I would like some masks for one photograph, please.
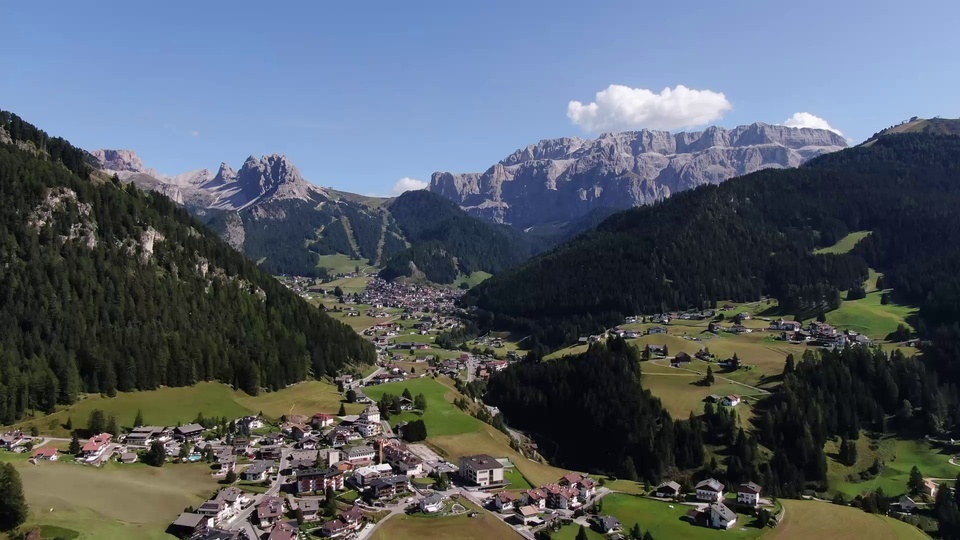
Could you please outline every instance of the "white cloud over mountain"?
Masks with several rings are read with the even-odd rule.
[[[644,128],[670,130],[700,126],[716,121],[734,107],[723,93],[706,90],[691,89],[681,85],[655,93],[650,90],[619,85],[612,85],[596,93],[595,101],[588,104],[577,101],[569,101],[567,116],[574,123],[590,132],[631,130]]]
[[[829,125],[827,121],[822,118],[807,112],[796,112],[791,117],[784,121],[782,125],[789,127],[804,128],[823,129],[831,131],[839,135],[844,136],[841,131]]]
[[[428,182],[408,177],[403,177],[394,184],[392,191],[392,195],[399,195],[407,191],[420,190],[427,188],[430,182]]]

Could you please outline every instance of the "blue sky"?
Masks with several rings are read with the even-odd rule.
[[[230,163],[237,168],[248,155],[287,154],[312,183],[368,194],[389,194],[400,178],[428,179],[434,170],[481,171],[520,147],[551,136],[594,136],[604,130],[712,123],[727,126],[760,121],[782,123],[799,111],[814,115],[856,142],[911,115],[960,117],[960,62],[956,31],[960,2],[815,1],[561,2],[519,1],[319,2],[174,2],[4,3],[5,43],[0,59],[0,106],[85,148],[126,148],[136,150],[148,165],[169,174]]]

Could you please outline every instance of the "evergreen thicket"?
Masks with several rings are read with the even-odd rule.
[[[3,112],[0,121],[15,143],[0,145],[0,302],[0,423],[13,423],[31,410],[50,412],[56,405],[73,403],[84,391],[112,395],[117,392],[189,385],[202,380],[219,380],[255,395],[261,388],[278,389],[296,381],[335,374],[347,363],[371,363],[375,358],[374,348],[346,326],[318,311],[235,251],[166,197],[123,185],[117,180],[92,179],[86,165],[75,157],[83,153]],[[154,231],[157,235],[150,252],[147,239]],[[22,149],[25,140],[39,150]]]

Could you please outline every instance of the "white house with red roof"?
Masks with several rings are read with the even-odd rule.
[[[88,460],[96,459],[101,456],[103,452],[110,444],[112,440],[112,435],[108,433],[101,433],[91,438],[82,446],[81,450],[82,456]]]

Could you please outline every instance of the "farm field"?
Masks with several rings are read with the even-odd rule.
[[[820,254],[840,254],[849,253],[859,241],[872,233],[872,231],[856,231],[848,234],[835,243],[834,245],[816,250],[815,253]]]
[[[444,517],[434,517],[419,515],[398,515],[391,518],[378,528],[370,538],[374,540],[418,540],[426,538],[446,538],[462,540],[507,540],[521,537],[511,527],[496,517],[465,501],[460,502],[470,510],[478,510],[479,514],[474,518],[463,515]]]
[[[42,433],[61,437],[69,437],[69,433],[63,426],[68,418],[72,419],[75,427],[84,427],[93,409],[100,409],[108,415],[115,415],[121,428],[133,425],[137,410],[141,410],[147,424],[172,426],[178,423],[191,423],[201,411],[205,416],[224,416],[234,418],[262,411],[267,417],[278,418],[284,414],[312,414],[319,411],[336,412],[339,407],[341,397],[334,385],[320,381],[308,381],[274,392],[265,392],[257,396],[250,396],[221,383],[203,382],[190,387],[163,388],[152,391],[120,393],[114,398],[91,395],[66,408],[55,413],[25,421],[17,426],[26,431],[35,424]],[[359,412],[363,406],[358,404],[346,404],[348,413]]]
[[[776,528],[768,530],[763,536],[762,540],[804,540],[818,538],[828,538],[836,540],[856,540],[867,538],[874,540],[915,540],[930,539],[922,531],[908,524],[889,517],[866,513],[859,509],[823,502],[790,500],[781,500],[786,512],[783,522]]]
[[[916,311],[913,307],[891,304],[881,305],[881,292],[877,291],[868,294],[864,299],[849,301],[843,301],[837,310],[827,313],[827,322],[839,328],[850,329],[866,335],[877,340],[883,339],[895,330],[900,323],[908,326],[905,319]]]
[[[685,519],[687,511],[693,507],[680,504],[674,504],[623,494],[612,494],[603,498],[603,513],[617,517],[625,529],[629,530],[635,523],[639,523],[641,528],[645,532],[649,530],[654,538],[672,539],[676,538],[709,540],[716,539],[752,539],[760,537],[764,531],[750,525],[753,520],[750,516],[740,514],[736,525],[731,530],[718,530],[694,525]],[[574,540],[579,528],[576,524],[564,527],[552,537],[557,540]],[[605,537],[590,530],[590,539],[600,539]]]
[[[98,540],[125,540],[131,538],[141,538],[150,540],[174,538],[163,531],[186,506],[194,506],[214,493],[218,486],[210,475],[208,466],[204,464],[191,465],[169,464],[159,469],[140,464],[128,465],[109,464],[100,469],[63,462],[44,462],[37,466],[22,461],[14,463],[21,475],[31,514],[26,526],[40,526],[46,536]]]
[[[898,495],[906,492],[910,469],[916,465],[925,477],[954,479],[960,471],[960,467],[949,465],[949,459],[960,450],[959,446],[933,445],[923,441],[909,440],[886,437],[876,441],[863,434],[857,442],[857,463],[850,468],[837,461],[837,443],[829,442],[825,447],[828,457],[828,481],[832,493],[840,492],[849,498],[881,488],[889,495]],[[859,473],[871,467],[875,458],[883,464],[883,469],[877,477],[864,481],[859,481]],[[854,475],[855,481],[850,479],[848,475]]]

